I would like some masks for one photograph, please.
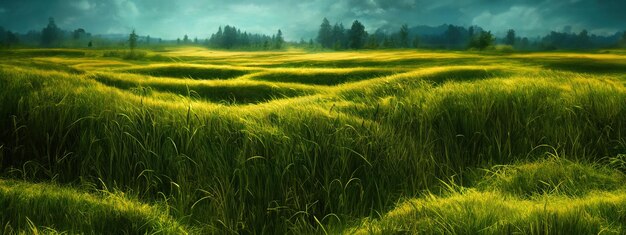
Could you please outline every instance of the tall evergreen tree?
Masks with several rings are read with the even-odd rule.
[[[224,27],[224,29],[222,39],[222,47],[228,49],[230,49],[237,45],[237,31],[235,27],[232,27],[228,25]]]
[[[9,48],[13,45],[17,45],[19,43],[19,39],[16,34],[10,31],[7,31],[6,34],[6,42],[5,42],[8,48],[9,46]]]
[[[0,26],[0,47],[1,47],[6,43],[6,39],[7,33],[4,28]]]
[[[275,46],[277,49],[281,49],[283,47],[284,41],[283,34],[281,30],[279,29],[276,35],[275,42]]]
[[[507,45],[511,45],[511,46],[515,44],[516,36],[516,34],[514,30],[513,29],[509,29],[504,39],[504,43]]]
[[[347,44],[345,38],[345,29],[343,25],[343,24],[336,23],[333,27],[331,35],[332,47],[337,50],[337,49],[341,49],[345,47]]]
[[[333,44],[332,39],[332,28],[329,21],[325,18],[324,18],[322,23],[318,32],[317,40],[323,47],[328,48],[332,47]]]
[[[579,48],[589,48],[591,45],[590,37],[588,31],[585,29],[584,29],[577,35],[576,46]]]
[[[404,48],[408,48],[409,46],[409,31],[408,26],[407,24],[403,24],[401,27],[399,32],[398,33],[400,40],[400,46]]]
[[[129,45],[131,52],[131,54],[134,53],[135,47],[136,49],[138,39],[138,35],[136,34],[134,28],[129,36],[129,40],[128,38]]]
[[[363,48],[367,35],[365,31],[365,27],[357,20],[355,20],[352,25],[351,30],[350,28],[348,39],[349,37],[349,47],[353,49],[359,49]]]
[[[60,39],[61,34],[60,30],[55,23],[55,22],[54,18],[50,17],[49,20],[47,27],[42,30],[41,42],[42,46],[47,47],[51,47],[56,46],[58,42]]]
[[[444,36],[446,40],[448,47],[457,47],[462,42],[462,38],[461,27],[459,27],[452,25],[448,25],[448,29],[444,32]]]

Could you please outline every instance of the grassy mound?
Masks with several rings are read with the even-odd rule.
[[[496,166],[490,171],[484,180],[480,182],[478,187],[482,189],[491,189],[516,196],[521,197],[530,197],[545,194],[557,194],[567,196],[582,196],[594,191],[613,190],[623,187],[626,180],[625,176],[620,172],[606,167],[600,168],[589,165],[581,164],[565,160],[560,160],[556,158],[552,158],[538,162],[520,165],[512,165]]]
[[[596,73],[600,74],[611,73],[616,73],[621,74],[626,73],[626,63],[618,61],[605,60],[589,59],[561,59],[559,60],[548,61],[544,62],[544,67],[551,69],[562,70],[584,73]]]
[[[626,194],[623,174],[606,168],[578,163],[556,158],[526,164],[501,166],[477,184],[482,190],[452,187],[452,191],[442,196],[431,195],[421,198],[407,200],[377,220],[366,219],[360,224],[343,232],[349,234],[395,234],[399,233],[422,234],[595,234],[603,233],[622,234],[626,231]]]
[[[97,195],[81,192],[71,189],[45,184],[33,184],[4,180],[0,180],[0,221],[7,233],[14,232],[24,232],[33,233],[40,230],[46,233],[56,231],[74,233],[115,234],[143,234],[148,233],[177,234],[183,234],[187,233],[186,229],[168,215],[164,209],[144,204],[131,200],[120,194],[105,194]]]
[[[243,70],[224,67],[208,67],[192,66],[170,65],[163,65],[159,66],[153,66],[122,70],[125,72],[147,75],[158,77],[164,77],[185,78],[207,80],[219,80],[232,79],[249,73],[249,70]]]
[[[452,69],[445,71],[440,72],[430,75],[426,75],[423,79],[431,82],[437,85],[452,81],[461,82],[467,82],[497,77],[504,78],[510,75],[510,73],[507,73],[499,69],[490,69],[468,68],[461,68],[457,69]]]
[[[624,222],[626,203],[626,192],[598,192],[597,194],[579,198],[571,198],[560,196],[545,196],[527,200],[510,197],[497,192],[483,192],[471,190],[465,192],[443,197],[432,196],[424,199],[415,199],[401,204],[395,209],[386,214],[379,220],[369,220],[351,229],[343,232],[347,234],[601,234],[623,234],[626,230],[626,222]]]

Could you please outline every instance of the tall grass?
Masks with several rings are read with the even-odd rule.
[[[106,233],[125,234],[157,233],[168,234],[187,234],[186,229],[166,214],[163,209],[139,203],[119,193],[115,194],[104,194],[97,196],[74,190],[46,184],[31,184],[2,180],[0,184],[0,205],[3,209],[0,218],[5,233],[26,232],[37,234],[40,229],[42,233],[93,233],[102,234]]]
[[[365,219],[358,224],[341,232],[348,234],[392,234],[396,233],[461,234],[561,234],[623,234],[626,228],[624,208],[626,204],[626,195],[623,184],[624,174],[606,167],[588,165],[569,161],[554,155],[547,159],[515,166],[495,167],[476,183],[480,190],[450,184],[443,195],[428,194],[422,198],[406,200],[377,220]]]
[[[181,223],[203,232],[236,233],[322,233],[328,228],[338,228],[364,216],[375,217],[393,208],[399,198],[419,196],[443,186],[442,179],[451,179],[463,186],[472,184],[473,169],[540,158],[547,151],[554,151],[570,159],[601,162],[626,151],[624,131],[626,124],[626,91],[621,82],[608,75],[583,75],[566,72],[514,68],[507,65],[493,66],[453,66],[418,69],[411,72],[332,86],[304,85],[293,83],[269,83],[241,78],[228,81],[200,81],[169,78],[153,78],[109,72],[74,74],[0,66],[0,149],[3,177],[34,181],[49,181],[77,186],[88,184],[122,191],[145,202],[168,205],[169,214]],[[237,94],[237,100],[252,100],[256,105],[230,106],[219,102],[228,98],[223,93]],[[592,231],[550,219],[548,229],[570,228]],[[174,102],[162,99],[158,92],[172,93],[181,96]],[[470,197],[500,199],[502,195],[479,192]],[[522,207],[512,205],[526,199],[503,201],[515,213]],[[138,92],[137,87],[149,87],[157,92]],[[66,225],[67,221],[46,221]],[[505,58],[490,59],[513,63]],[[445,230],[458,233],[471,230]]]

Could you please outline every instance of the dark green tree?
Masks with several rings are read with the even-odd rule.
[[[448,25],[448,29],[444,32],[444,36],[446,40],[448,47],[457,47],[460,43],[461,45],[462,38],[461,27],[459,27],[452,25]]]
[[[188,44],[189,42],[189,40],[188,35],[185,34],[183,38],[183,42],[184,44]]]
[[[344,24],[335,24],[333,27],[331,35],[332,46],[335,50],[342,49],[347,45],[345,38],[345,29],[343,25]]]
[[[60,39],[61,34],[60,30],[55,23],[54,18],[50,17],[49,20],[47,27],[42,30],[41,42],[42,46],[47,47],[53,47],[57,45]]]
[[[363,48],[365,41],[367,37],[367,33],[365,31],[365,27],[357,20],[356,19],[353,23],[348,35],[349,41],[349,47],[352,49],[359,49]]]
[[[7,33],[4,28],[0,26],[0,48],[5,45],[6,41],[6,38],[7,34],[6,36]]]
[[[131,53],[132,54],[133,54],[135,49],[136,49],[137,45],[138,38],[139,38],[137,34],[136,34],[134,29],[133,29],[130,35],[128,40]]]
[[[276,49],[280,49],[282,48],[284,43],[284,39],[282,31],[279,29],[276,35],[275,40],[275,47]]]
[[[407,24],[403,24],[401,27],[399,32],[398,33],[400,41],[400,47],[404,48],[408,48],[409,46],[409,29]]]
[[[19,43],[19,39],[17,35],[17,34],[14,33],[10,31],[7,31],[6,34],[6,44],[8,48],[9,48],[14,45],[17,45]]]
[[[373,34],[368,36],[367,42],[365,47],[368,49],[375,49],[379,48],[379,43],[378,38],[376,34]]]
[[[226,26],[225,26],[223,31],[221,47],[223,48],[230,49],[237,45],[237,29],[228,25]]]
[[[317,42],[321,44],[322,46],[326,48],[330,48],[333,44],[332,37],[332,27],[327,19],[328,18],[324,18],[317,35]]]
[[[382,46],[384,48],[396,48],[396,43],[393,37],[389,36],[386,36],[383,41]]]
[[[527,37],[523,37],[520,42],[521,45],[519,45],[522,49],[526,49],[528,48],[530,44],[528,39]]]
[[[419,47],[420,43],[420,41],[419,36],[415,36],[412,42],[412,47],[417,48]]]
[[[473,38],[473,39],[470,43],[470,47],[475,48],[481,50],[483,50],[487,48],[492,45],[494,40],[493,36],[490,31],[481,31],[478,36]]]
[[[82,36],[86,34],[86,31],[84,29],[80,28],[79,28],[75,30],[74,30],[72,35],[74,40],[79,40]]]
[[[504,39],[504,44],[513,46],[515,43],[516,38],[516,34],[514,30],[513,29],[509,29]]]
[[[591,42],[589,34],[587,30],[585,30],[587,29],[583,30],[577,35],[576,46],[576,47],[581,48],[588,48],[591,46]]]

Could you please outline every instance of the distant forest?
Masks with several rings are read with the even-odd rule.
[[[542,37],[527,37],[517,34],[515,29],[510,29],[504,37],[496,37],[490,32],[479,26],[471,26],[467,27],[448,24],[434,27],[428,26],[418,26],[410,27],[406,24],[394,28],[380,28],[372,33],[366,31],[364,25],[356,19],[347,29],[341,22],[332,24],[325,17],[318,28],[316,37],[306,40],[302,39],[297,42],[286,42],[282,31],[278,29],[276,34],[268,35],[247,32],[232,26],[227,25],[219,28],[207,38],[201,39],[196,38],[192,39],[185,35],[174,40],[164,40],[160,38],[152,38],[148,35],[144,36],[135,35],[133,43],[143,47],[154,45],[199,45],[219,49],[256,50],[277,50],[284,49],[286,45],[299,47],[343,50],[406,48],[419,48],[461,50],[473,48],[480,50],[487,49],[497,45],[513,50],[535,51],[556,50],[579,50],[626,47],[626,31],[615,33],[611,35],[600,35],[590,34],[586,29],[579,32],[573,32],[567,27],[561,32],[553,31]],[[128,35],[93,35],[82,28],[71,30],[64,30],[58,27],[53,18],[49,18],[47,26],[40,30],[32,30],[26,33],[22,34],[6,30],[0,25],[0,48],[25,47],[43,47],[47,48],[64,47],[126,47],[130,43]]]
[[[437,27],[419,26],[409,28],[406,24],[399,27],[395,30],[391,29],[379,29],[372,33],[365,32],[362,24],[357,19],[353,22],[351,27],[347,29],[340,23],[331,24],[328,20],[324,18],[318,32],[316,40],[322,47],[338,50],[345,49],[368,49],[391,48],[419,48],[452,49],[457,50],[471,48],[484,49],[496,44],[509,46],[513,49],[520,50],[571,50],[626,47],[626,31],[607,36],[602,36],[591,34],[585,29],[578,33],[568,32],[559,32],[553,31],[549,34],[542,37],[531,38],[519,36],[514,29],[509,29],[503,38],[495,38],[492,33],[478,26],[465,27],[446,24]]]

